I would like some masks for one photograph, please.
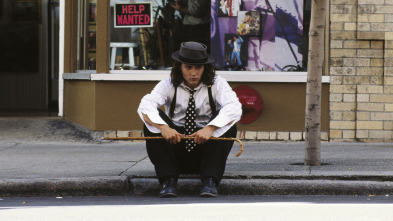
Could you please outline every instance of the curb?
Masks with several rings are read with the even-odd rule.
[[[134,178],[114,176],[112,177],[86,177],[82,178],[34,179],[16,179],[0,180],[0,196],[5,197],[30,196],[116,196],[122,195],[133,196],[157,196],[160,189],[161,188],[156,178]],[[220,185],[219,190],[220,195],[393,195],[393,182],[389,181],[370,181],[348,180],[308,180],[274,179],[224,179]],[[178,183],[178,191],[179,195],[199,196],[201,185],[199,179],[180,179]]]
[[[277,179],[223,179],[218,189],[221,196],[222,195],[393,195],[393,182],[387,181],[383,182],[375,181],[324,180],[299,180]],[[157,179],[137,178],[131,180],[133,190],[132,195],[141,196],[157,196],[160,189]],[[179,195],[198,195],[201,188],[200,179],[180,179],[178,182],[178,191]]]
[[[275,180],[225,180],[220,187],[220,193],[224,195],[237,195],[241,193],[240,195],[393,195],[393,182],[363,181],[325,180],[295,180],[277,179]]]
[[[73,178],[65,178],[47,179],[43,178],[35,179],[10,179],[0,180],[0,196],[6,197],[27,196],[89,196],[112,195],[126,195],[129,191],[129,179],[126,177],[121,177],[117,176],[115,177],[95,177]]]

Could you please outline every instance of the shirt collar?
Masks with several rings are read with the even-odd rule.
[[[199,90],[203,87],[206,86],[202,81],[197,87],[193,89],[194,91],[198,91]],[[185,85],[184,82],[181,82],[180,86],[185,89],[189,91],[193,91],[192,90],[192,89]]]

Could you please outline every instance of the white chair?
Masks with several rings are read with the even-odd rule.
[[[127,65],[127,66],[131,67],[135,66],[134,60],[134,56],[133,49],[134,48],[138,47],[138,44],[134,43],[126,42],[112,42],[110,43],[111,53],[111,59],[110,66],[111,70],[115,70],[115,66]],[[116,57],[117,48],[128,48],[129,63],[128,64],[124,64],[120,63],[120,64],[115,63]]]

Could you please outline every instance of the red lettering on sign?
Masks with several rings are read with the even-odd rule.
[[[143,11],[144,11],[145,7],[146,6],[142,4],[140,5],[139,6],[139,13]]]
[[[126,14],[127,12],[127,5],[122,5],[122,14]]]
[[[144,15],[145,19],[145,24],[149,24],[150,22],[150,16],[146,15]]]
[[[137,17],[140,15],[133,15],[132,20],[133,18],[132,24],[138,24]]]
[[[122,5],[122,14],[138,14],[144,11],[145,9],[145,5],[141,4],[139,4],[138,7],[135,5]]]
[[[123,16],[121,15],[117,15],[117,21],[118,25],[122,25],[123,23]]]

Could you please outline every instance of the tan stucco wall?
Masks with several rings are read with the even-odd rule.
[[[95,123],[96,125],[95,117],[96,116],[95,107],[96,103],[95,98],[95,82],[87,81],[75,81],[77,80],[69,81],[66,80],[64,83],[64,119],[71,122],[75,123],[88,128],[95,131]]]
[[[149,93],[156,83],[150,82],[97,82],[97,106],[96,111],[97,119],[96,130],[102,131],[107,130],[141,130],[142,126],[142,123],[136,112],[141,99],[145,94]]]
[[[295,131],[297,132],[304,131],[305,125],[305,109],[306,83],[247,83],[246,85],[254,88],[259,92],[264,102],[264,107],[260,116],[257,120],[249,124],[238,124],[238,129],[246,131],[289,131],[287,132]],[[329,89],[327,84],[323,84],[322,94],[321,119],[321,131],[329,131],[329,108],[328,104],[329,94]],[[230,85],[234,88],[244,83],[234,83]]]
[[[65,119],[97,131],[116,130],[141,130],[142,123],[136,112],[137,108],[142,97],[146,94],[150,92],[157,82],[137,82],[103,81],[99,82],[83,81],[72,81],[66,81],[65,88],[65,103],[64,105]],[[238,129],[246,131],[304,131],[305,97],[306,83],[231,83],[232,88],[242,85],[247,85],[257,90],[260,94],[264,102],[264,107],[260,116],[257,120],[249,124],[238,124]],[[329,87],[327,84],[323,84],[322,101],[322,126],[321,131],[329,131],[329,120],[328,93]]]

